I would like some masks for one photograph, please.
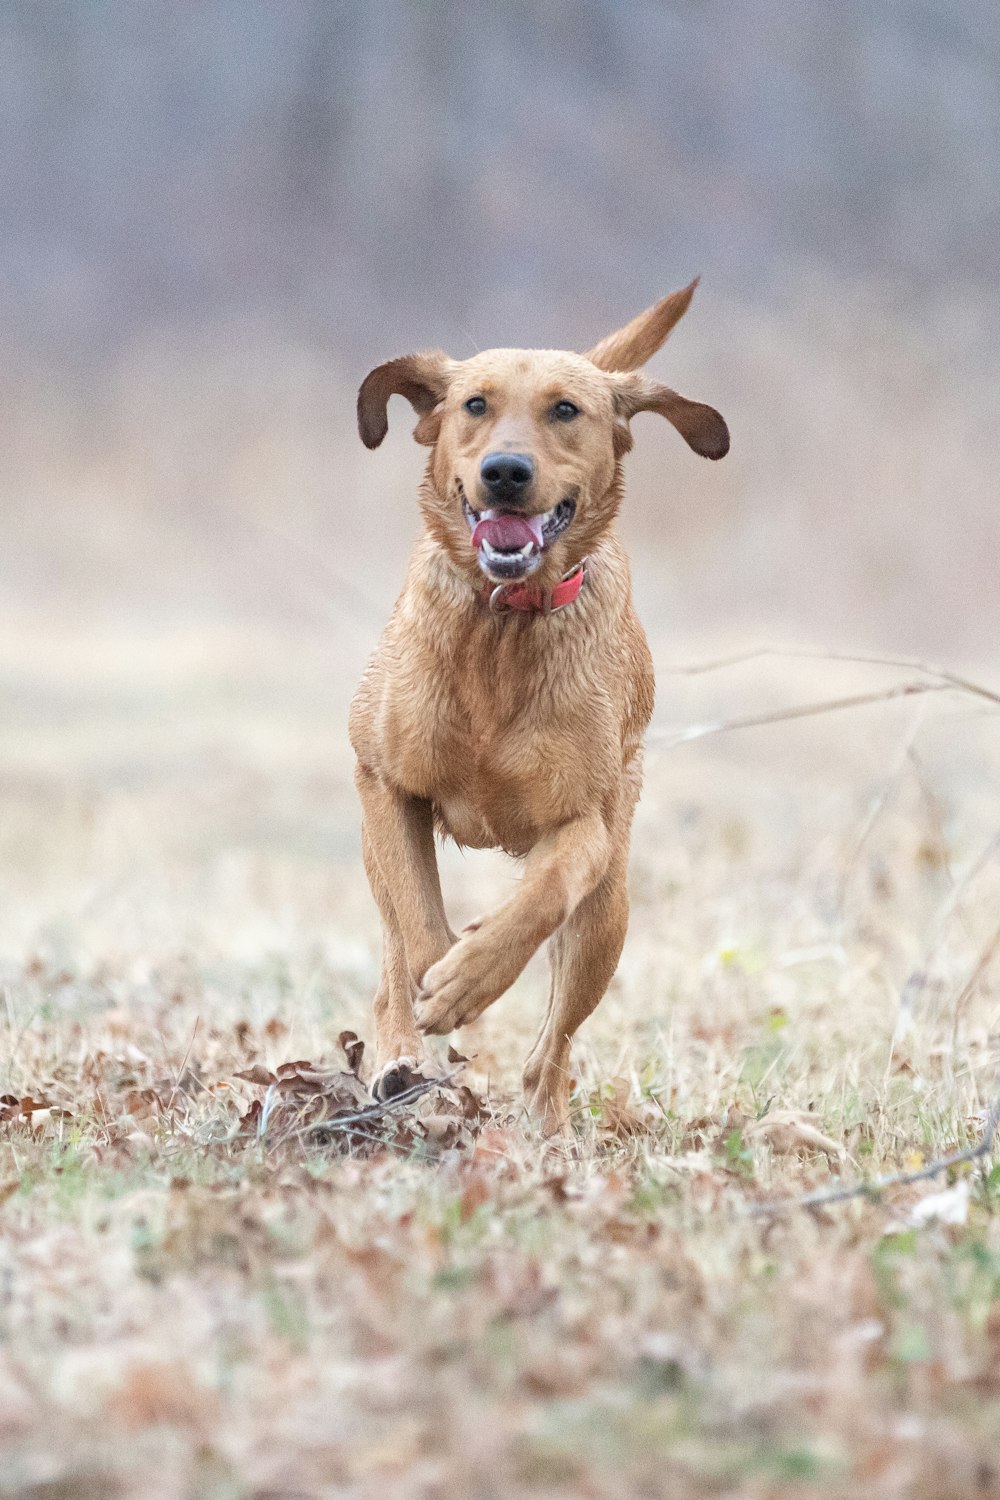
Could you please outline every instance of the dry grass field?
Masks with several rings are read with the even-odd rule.
[[[989,706],[961,693],[935,693],[672,743],[669,731],[915,681],[915,670],[772,658],[685,677],[668,642],[658,639],[660,740],[651,744],[633,854],[633,924],[619,976],[575,1050],[575,1140],[546,1149],[517,1110],[518,1069],[540,1015],[545,979],[540,959],[476,1027],[451,1039],[470,1060],[453,1090],[426,1094],[402,1118],[365,1122],[357,1134],[308,1128],[353,1095],[339,1034],[369,1038],[379,933],[361,868],[335,647],[248,629],[113,635],[9,626],[0,644],[5,713],[0,729],[0,1057],[0,1493],[4,1500],[500,1496],[955,1497],[1000,1496],[1000,1173],[990,1158],[931,1180],[829,1207],[760,1213],[767,1201],[913,1169],[976,1138],[998,1082],[996,795],[1000,726]],[[458,922],[495,900],[517,872],[500,858],[444,853],[446,896]],[[266,1089],[267,1072],[291,1061],[299,1084]]]
[[[999,338],[1000,6],[913,0],[726,0],[270,1],[16,0],[0,8],[0,1179],[0,1500],[1000,1500],[1000,1147],[932,1172],[982,1139],[1000,1084],[1000,702],[909,665],[833,659],[830,648],[933,658],[1000,693]],[[421,461],[401,399],[377,454],[358,443],[354,398],[366,369],[413,348],[585,347],[700,272],[697,302],[649,373],[724,413],[734,440],[725,464],[703,464],[654,416],[637,420],[621,522],[658,671],[658,702],[631,860],[632,928],[613,988],[576,1039],[573,1138],[547,1146],[521,1116],[518,1074],[544,1008],[544,957],[471,1029],[436,1045],[441,1082],[390,1113],[367,1107],[379,930],[363,871],[346,728],[347,699],[404,574]],[[502,858],[443,849],[444,895],[457,925],[503,897],[518,871]],[[828,653],[756,656],[695,674],[681,669],[778,641]]]

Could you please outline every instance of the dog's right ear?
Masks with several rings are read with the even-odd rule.
[[[370,449],[377,448],[384,438],[388,429],[387,409],[389,398],[395,394],[403,395],[421,418],[413,434],[417,441],[429,446],[436,441],[439,422],[434,419],[435,409],[445,396],[452,361],[441,351],[403,356],[379,365],[368,374],[360,387],[357,404],[359,433],[364,444]]]

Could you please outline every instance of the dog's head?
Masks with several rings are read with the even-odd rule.
[[[668,419],[696,453],[717,460],[727,453],[730,439],[724,419],[713,408],[687,399],[637,371],[658,349],[690,303],[697,281],[655,304],[584,355],[555,351],[497,349],[458,362],[439,352],[407,355],[378,366],[365,378],[358,396],[359,433],[368,448],[378,447],[387,432],[387,403],[393,393],[406,396],[419,416],[414,438],[433,449],[423,496],[424,514],[435,538],[461,566],[474,562],[489,579],[506,584],[538,573],[538,582],[548,588],[592,549],[614,517],[620,502],[620,460],[631,446],[630,419],[641,411],[656,411]]]

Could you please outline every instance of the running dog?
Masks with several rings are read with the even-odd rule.
[[[726,423],[714,408],[689,400],[640,371],[689,306],[697,282],[663,299],[585,353],[495,349],[459,362],[439,352],[410,354],[377,366],[364,380],[357,399],[360,437],[373,450],[386,436],[389,397],[405,396],[419,417],[413,436],[431,451],[418,497],[424,525],[400,596],[355,697],[349,721],[363,811],[363,860],[384,927],[382,970],[374,1007],[377,1042],[373,1093],[385,1099],[407,1087],[424,1060],[424,1040],[473,1022],[510,987],[541,943],[550,940],[551,982],[546,1016],[523,1071],[526,1103],[545,1136],[562,1132],[569,1122],[570,1038],[603,997],[619,960],[628,923],[627,864],[631,822],[641,786],[642,742],[653,709],[654,681],[649,647],[633,608],[629,566],[614,525],[623,497],[622,461],[632,445],[631,419],[646,410],[665,416],[697,454],[720,460],[730,447]],[[435,832],[474,848],[500,848],[525,862],[517,893],[455,935],[445,915],[436,861]]]

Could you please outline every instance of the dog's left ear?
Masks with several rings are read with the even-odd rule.
[[[638,315],[622,328],[604,338],[584,356],[604,371],[615,372],[635,370],[644,365],[663,344],[673,328],[688,309],[700,278],[696,277],[687,287],[672,293]]]
[[[692,449],[700,455],[713,460],[721,459],[729,450],[730,440],[726,422],[718,411],[707,405],[689,400],[641,373],[611,375],[617,417],[615,425],[615,444],[619,457],[631,447],[631,434],[627,425],[632,416],[643,411],[655,411],[671,422]]]
[[[387,409],[389,398],[395,394],[405,396],[420,418],[413,435],[418,442],[431,446],[436,440],[439,423],[434,417],[435,409],[446,394],[451,360],[441,351],[402,356],[377,366],[365,378],[360,388],[357,403],[359,433],[364,444],[370,449],[378,448],[388,429]]]

